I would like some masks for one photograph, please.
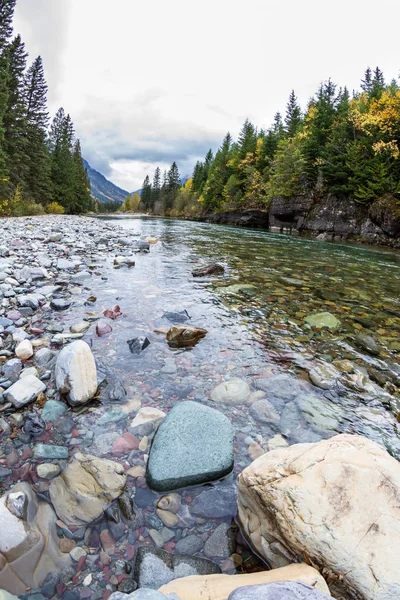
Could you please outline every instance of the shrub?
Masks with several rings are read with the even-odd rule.
[[[65,210],[63,206],[56,202],[51,202],[46,208],[46,212],[50,214],[64,214]]]

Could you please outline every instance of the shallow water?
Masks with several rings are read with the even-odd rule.
[[[113,332],[103,337],[96,337],[93,325],[83,338],[91,345],[95,356],[120,375],[128,391],[128,398],[140,397],[143,406],[152,405],[167,411],[181,400],[192,399],[217,408],[230,418],[236,431],[234,476],[214,486],[231,485],[232,479],[258,455],[277,444],[317,441],[342,432],[361,433],[383,445],[400,460],[400,440],[397,420],[400,379],[400,254],[386,250],[312,241],[252,230],[192,222],[150,218],[118,219],[107,221],[145,236],[155,236],[159,241],[148,254],[137,254],[135,267],[114,269],[111,256],[99,266],[108,279],[92,278],[89,288],[77,289],[73,308],[55,317],[68,327],[90,311],[100,311],[118,303],[124,316],[112,322]],[[144,477],[135,480],[128,478],[128,489],[133,496],[140,488],[142,519],[134,529],[127,527],[112,526],[116,547],[111,570],[106,572],[94,560],[75,582],[64,577],[65,589],[83,589],[81,581],[89,571],[93,573],[92,590],[116,589],[109,584],[110,573],[119,576],[124,572],[123,561],[130,558],[138,544],[155,545],[149,530],[161,531],[162,525],[155,513],[154,496],[146,493]],[[211,392],[218,383],[235,377],[247,380],[254,397],[267,397],[279,418],[259,421],[246,403],[235,406],[217,405],[209,399]],[[110,407],[94,403],[75,416],[79,435],[76,445],[84,451],[106,457],[98,445],[99,436],[112,433],[121,434],[128,428],[125,420],[104,424],[101,418]],[[233,511],[220,518],[197,519],[191,513],[192,502],[205,488],[199,486],[179,491],[187,515],[174,527],[169,527],[171,537],[163,547],[174,553],[176,541],[195,533],[204,541],[221,522],[232,522]],[[191,317],[189,324],[207,329],[207,336],[191,350],[175,350],[168,347],[164,335],[155,333],[156,329],[172,325],[163,316],[164,312],[186,310]],[[216,560],[226,573],[260,568],[238,534],[234,560],[222,555]],[[311,330],[304,322],[307,315],[327,311],[338,318],[342,325],[335,330]],[[335,376],[325,389],[311,384],[309,374],[318,364],[321,368],[336,364]],[[225,266],[225,275],[193,279],[191,269],[211,261],[218,261]],[[359,332],[374,336],[380,347],[379,356],[372,356],[356,345],[354,338]],[[146,335],[151,343],[138,357],[130,353],[127,341],[138,335]],[[147,449],[120,460],[126,467],[145,466]],[[105,521],[92,528],[86,540],[95,555],[99,531],[106,526]],[[71,436],[59,432],[51,442],[71,444]],[[89,309],[85,302],[92,293],[98,299]],[[347,360],[345,369],[337,360]],[[91,597],[88,589],[82,597]]]

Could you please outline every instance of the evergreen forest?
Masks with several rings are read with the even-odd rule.
[[[13,36],[12,24],[16,0],[0,0],[0,214],[5,215],[40,214],[45,212],[78,214],[93,209],[93,204],[88,177],[82,161],[80,142],[75,136],[73,124],[70,115],[65,113],[63,108],[59,109],[50,127],[47,105],[47,88],[41,56],[37,57],[28,65],[28,55],[20,35]]]
[[[271,126],[265,129],[259,129],[247,119],[243,125],[236,141],[227,133],[216,153],[209,150],[203,160],[196,163],[192,176],[182,186],[176,162],[163,175],[158,167],[151,182],[148,176],[143,183],[140,210],[176,216],[187,216],[220,211],[255,209],[267,209],[272,198],[311,195],[315,200],[330,193],[336,197],[352,199],[359,203],[368,204],[388,193],[395,198],[400,198],[400,88],[396,79],[387,83],[379,67],[366,70],[359,90],[352,93],[345,87],[339,87],[330,80],[322,83],[303,111],[293,90],[290,95],[284,113],[277,112]]]

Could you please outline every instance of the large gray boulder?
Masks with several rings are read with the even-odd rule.
[[[271,451],[258,458],[238,476],[238,518],[242,531],[256,551],[274,569],[300,560],[305,556],[329,578],[330,587],[335,597],[350,600],[397,600],[400,596],[400,545],[400,463],[379,445],[361,436],[339,435],[317,443],[299,444]]]
[[[232,426],[228,418],[218,411],[192,401],[188,401],[175,406],[161,424],[156,434],[151,448],[146,475],[149,487],[158,491],[166,491],[219,479],[232,471],[234,458],[233,443],[234,434]]]

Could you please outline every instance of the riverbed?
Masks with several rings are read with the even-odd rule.
[[[127,391],[127,399],[136,399],[139,406],[151,406],[167,412],[178,403],[189,399],[217,409],[230,418],[235,431],[235,464],[233,474],[212,487],[234,490],[235,476],[263,452],[288,444],[314,442],[343,432],[361,434],[385,446],[391,454],[400,460],[399,398],[400,382],[400,253],[387,250],[316,241],[248,229],[193,222],[144,218],[95,220],[94,224],[121,228],[120,235],[154,239],[149,252],[135,254],[135,266],[114,268],[114,256],[100,236],[96,252],[85,258],[94,273],[90,280],[71,289],[72,306],[53,316],[64,332],[80,319],[86,318],[93,324],[83,335],[98,360],[115,372]],[[128,490],[134,501],[138,521],[132,526],[105,520],[89,529],[77,543],[87,548],[91,559],[77,576],[73,569],[59,579],[58,592],[73,591],[77,598],[101,598],[106,591],[115,590],[128,574],[123,563],[131,560],[138,546],[161,547],[175,553],[186,537],[192,536],[194,554],[203,558],[205,542],[222,522],[232,525],[233,538],[214,560],[226,574],[264,568],[248,547],[235,527],[235,501],[214,518],[212,507],[199,518],[190,508],[209,485],[178,490],[185,510],[179,522],[166,528],[155,512],[158,495],[148,489],[144,475],[152,434],[148,434],[141,449],[119,459],[126,469],[137,468],[135,477],[128,478]],[[75,428],[58,429],[46,441],[110,459],[111,444],[129,428],[129,420],[115,417],[117,404],[95,402],[78,411],[68,411]],[[191,349],[173,349],[166,343],[165,330],[172,325],[165,313],[187,311],[188,324],[206,329],[208,334]],[[222,382],[237,379],[249,386],[251,396],[233,404],[211,401],[211,392]],[[112,321],[112,332],[99,338],[94,327],[99,314],[117,303],[123,316]],[[115,545],[110,565],[99,564],[99,533],[109,526]],[[194,279],[192,270],[211,261],[224,265],[224,274]],[[139,355],[132,354],[127,342],[136,337],[146,337],[149,343]],[[315,326],[310,325],[309,316],[330,314]],[[267,415],[256,402],[266,397],[270,405]],[[18,475],[4,481],[5,490],[18,479]],[[85,263],[84,239],[78,253]],[[81,583],[91,574],[90,585]],[[44,484],[40,493],[47,495]]]

